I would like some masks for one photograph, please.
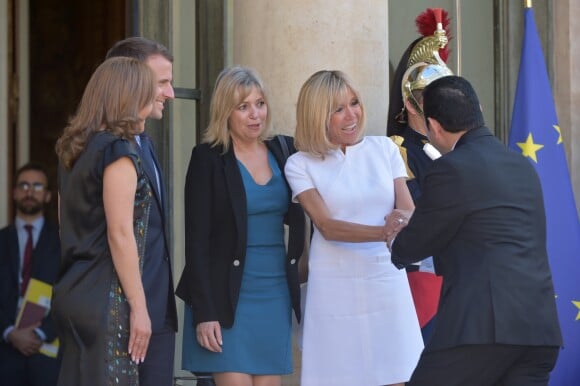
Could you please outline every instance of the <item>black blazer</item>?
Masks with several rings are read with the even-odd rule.
[[[185,256],[186,264],[175,293],[188,305],[192,307],[195,325],[207,321],[219,321],[222,327],[232,327],[239,295],[247,245],[247,219],[245,190],[233,148],[222,154],[222,146],[211,147],[207,144],[200,144],[193,149],[186,180],[185,193],[185,229],[186,241]],[[284,220],[289,226],[289,236],[286,267],[286,274],[293,308],[297,319],[301,319],[298,271],[298,261],[303,251],[305,235],[305,215],[299,204],[289,202],[289,209]],[[285,159],[279,141],[274,138],[265,143],[276,159],[283,174]],[[286,137],[291,152],[295,151],[291,137]],[[291,198],[290,186],[288,190]]]
[[[554,292],[546,249],[546,226],[542,192],[538,176],[527,160],[519,154],[509,150],[494,137],[489,129],[483,127],[466,132],[458,141],[454,150],[435,161],[425,178],[422,194],[407,227],[398,234],[393,245],[392,260],[399,268],[433,254],[436,272],[444,277],[437,318],[432,337],[424,350],[435,350],[467,344],[498,344],[559,346],[562,342],[556,310]]]
[[[15,225],[12,224],[0,230],[0,333],[10,326],[14,325],[17,314],[18,299],[20,294],[19,275],[20,258],[17,231]],[[60,244],[58,227],[46,219],[32,254],[32,270],[31,277],[52,285],[57,278],[60,262]],[[57,337],[51,317],[47,315],[39,328],[46,334],[47,341],[51,341]],[[5,344],[4,340],[0,338],[1,344]]]

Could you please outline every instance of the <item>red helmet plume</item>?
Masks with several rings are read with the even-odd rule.
[[[433,35],[437,28],[437,23],[441,23],[442,27],[445,31],[448,40],[451,40],[451,33],[449,27],[450,23],[450,19],[447,11],[441,8],[427,8],[425,11],[418,15],[415,21],[418,32],[425,37]],[[444,62],[447,62],[449,54],[448,44],[445,47],[439,50],[439,55]]]

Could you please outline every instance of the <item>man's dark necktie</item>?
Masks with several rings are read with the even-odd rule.
[[[23,226],[27,232],[28,236],[24,251],[22,269],[21,294],[24,294],[31,276],[32,266],[33,239],[33,233],[32,235],[33,226],[29,224]]]

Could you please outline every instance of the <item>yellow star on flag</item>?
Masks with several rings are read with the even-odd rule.
[[[577,315],[575,320],[577,321],[580,320],[580,301],[572,301],[572,302],[579,310],[579,311]]]
[[[545,145],[535,144],[533,141],[533,137],[531,133],[530,132],[527,138],[525,143],[517,143],[517,146],[521,148],[522,150],[522,154],[525,156],[529,157],[535,161],[537,163],[537,159],[536,152],[543,148],[544,146]]]
[[[558,139],[557,144],[559,144],[563,142],[563,140],[560,127],[557,125],[553,125],[553,128],[557,131],[559,135]]]

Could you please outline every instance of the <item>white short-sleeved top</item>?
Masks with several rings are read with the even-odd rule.
[[[374,216],[369,216],[368,210],[360,210],[370,206],[378,205],[377,209],[382,208],[388,212],[392,211],[394,204],[394,188],[393,179],[407,176],[405,165],[396,145],[388,137],[370,136],[364,138],[355,145],[347,147],[345,154],[339,149],[333,150],[329,153],[323,159],[301,151],[294,154],[288,158],[285,169],[287,179],[292,189],[292,199],[296,202],[296,196],[309,189],[317,189],[335,218],[352,222],[369,221]],[[384,224],[384,213],[377,215],[373,225]]]
[[[384,225],[384,216],[388,214],[394,209],[394,178],[407,177],[404,163],[397,146],[387,136],[369,136],[363,138],[359,143],[347,147],[344,153],[339,149],[333,150],[323,158],[303,152],[298,152],[289,157],[285,167],[285,173],[292,190],[292,197],[296,202],[296,196],[309,189],[317,189],[334,219],[370,225]]]

